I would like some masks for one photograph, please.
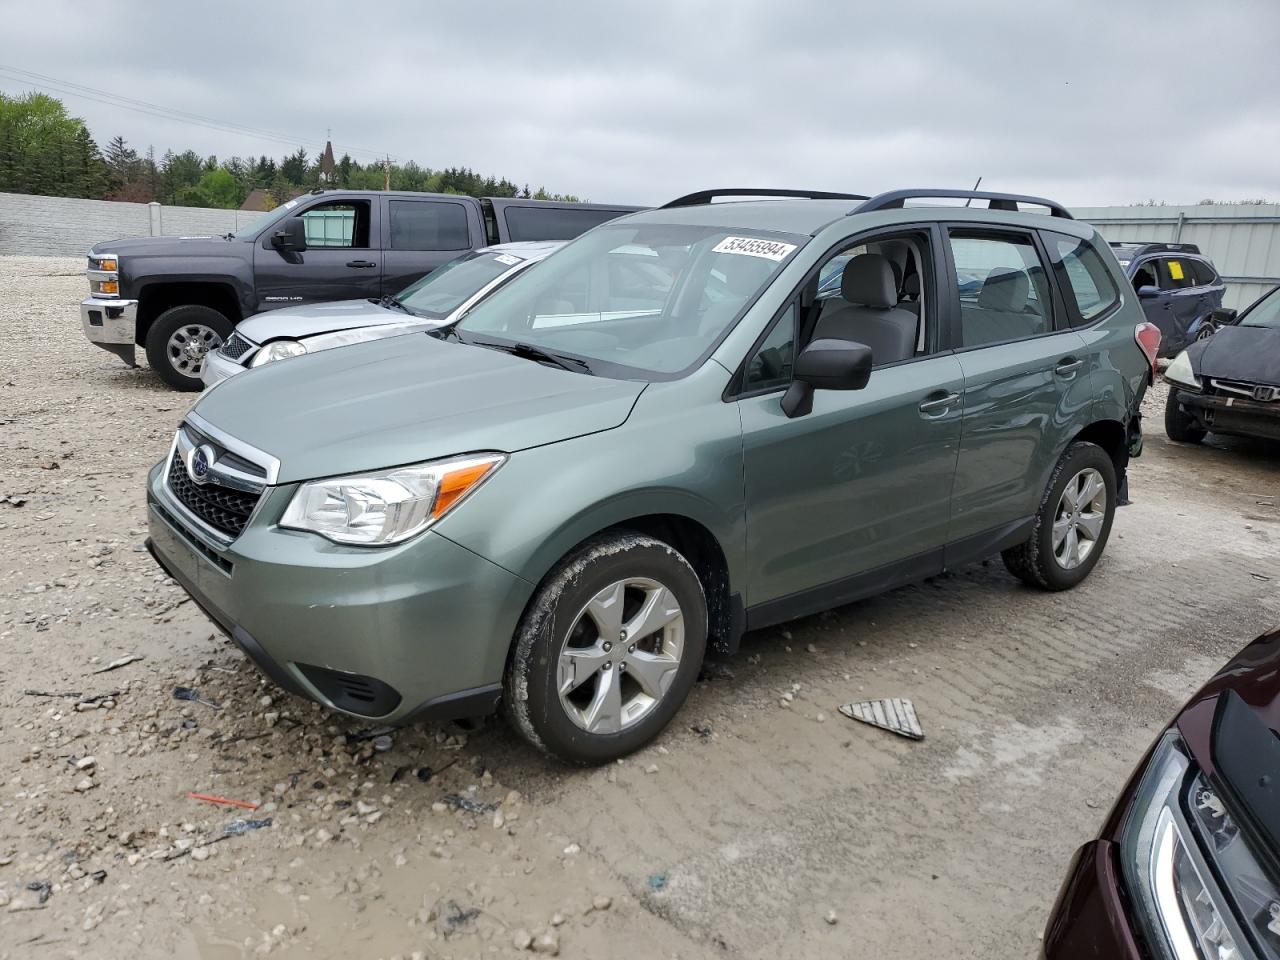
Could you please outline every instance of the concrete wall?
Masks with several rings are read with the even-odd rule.
[[[83,256],[93,244],[107,240],[139,236],[221,234],[236,230],[263,215],[257,212],[181,207],[0,193],[0,255]]]
[[[1071,211],[1075,217],[1093,224],[1108,241],[1131,241],[1138,240],[1195,243],[1229,283],[1223,305],[1241,310],[1280,282],[1280,205],[1216,205],[1075,208]]]

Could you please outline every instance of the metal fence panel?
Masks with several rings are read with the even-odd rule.
[[[1091,223],[1109,241],[1154,241],[1195,243],[1213,262],[1228,284],[1223,306],[1241,309],[1280,283],[1280,205],[1230,204],[1207,204],[1190,206],[1149,206],[1076,208],[1071,211],[1076,218]]]

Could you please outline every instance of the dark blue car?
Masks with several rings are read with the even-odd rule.
[[[1111,242],[1111,247],[1134,287],[1147,319],[1158,327],[1162,337],[1159,350],[1159,357],[1174,357],[1195,340],[1202,329],[1207,330],[1210,315],[1222,305],[1225,283],[1212,264],[1193,243]]]

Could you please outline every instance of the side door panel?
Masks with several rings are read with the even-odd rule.
[[[255,245],[254,262],[258,309],[263,311],[290,305],[338,300],[377,297],[381,295],[380,204],[369,199],[323,200],[300,209],[293,216],[306,218],[308,248],[303,251],[282,252],[271,246],[268,236],[261,237]]]
[[[483,226],[473,205],[462,201],[384,197],[385,211],[382,222],[383,293],[393,295],[438,267],[478,246],[483,246]]]
[[[1070,330],[1042,337],[962,352],[957,355],[965,380],[963,437],[955,478],[949,540],[956,541],[987,532],[1033,515],[1041,498],[1046,477],[1059,456],[1066,438],[1090,422],[1093,395],[1092,381],[1085,363],[1074,372],[1059,372],[1058,367],[1085,357],[1089,349],[1080,334]]]
[[[964,388],[960,363],[946,353],[874,370],[866,387],[856,392],[816,391],[811,414],[790,420],[781,412],[778,393],[739,400],[742,419],[747,505],[748,603],[753,606],[809,590],[917,556],[937,555],[920,576],[941,570],[941,548],[946,538],[951,488],[959,446],[962,411],[957,403],[933,415],[922,412],[919,404],[943,394],[960,394]]]
[[[984,278],[977,290],[961,295],[953,335],[964,380],[964,419],[952,500],[951,543],[976,540],[1034,515],[1048,477],[1068,437],[1091,421],[1093,393],[1088,344],[1067,325],[1065,308],[1049,271],[1047,257],[1039,237],[1014,229],[973,230],[971,225],[954,225],[949,231],[952,269]],[[980,269],[989,260],[991,270]]]

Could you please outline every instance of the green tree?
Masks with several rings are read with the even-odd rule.
[[[209,201],[199,205],[223,208],[237,208],[243,200],[244,196],[239,185],[231,173],[224,169],[219,168],[204,173],[195,189]]]
[[[60,101],[42,94],[34,93],[13,98],[0,94],[0,191],[54,195],[101,197],[106,189],[106,171],[101,154],[81,120],[69,117]]]
[[[288,183],[298,186],[302,186],[306,184],[308,166],[306,149],[300,148],[297,152],[284,158],[280,166],[280,172]]]

